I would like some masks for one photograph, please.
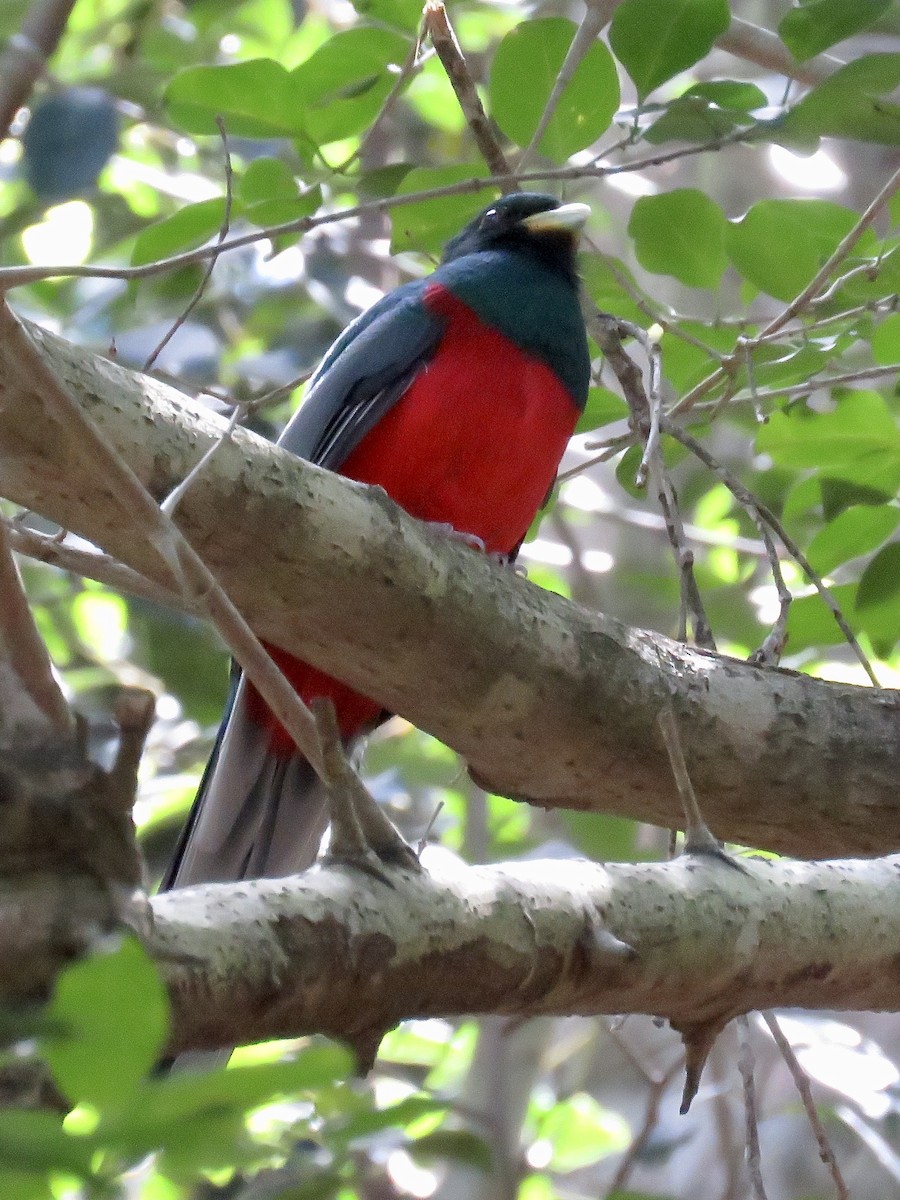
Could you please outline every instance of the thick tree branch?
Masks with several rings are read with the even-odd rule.
[[[402,1018],[479,1013],[535,1015],[640,1012],[663,1016],[685,1032],[717,1028],[737,1014],[768,1006],[863,1010],[895,1008],[900,980],[900,919],[886,914],[884,897],[897,887],[900,859],[808,863],[746,859],[741,873],[714,859],[684,856],[667,864],[602,866],[580,861],[546,861],[473,868],[442,861],[424,874],[391,872],[391,887],[360,872],[326,868],[285,880],[197,888],[157,897],[153,902],[155,928],[151,947],[161,964],[173,999],[172,1052],[320,1031],[355,1039],[385,1031]]]
[[[542,591],[402,513],[382,494],[298,461],[246,431],[237,429],[178,507],[178,523],[261,636],[344,678],[452,745],[491,788],[545,805],[609,811],[669,826],[681,825],[680,805],[655,719],[669,698],[678,717],[687,764],[710,827],[718,837],[806,856],[887,852],[900,846],[900,693],[833,684],[706,653],[625,626]],[[158,582],[165,582],[159,556],[132,534],[127,512],[73,432],[48,413],[36,384],[22,379],[0,344],[0,486],[8,498],[46,514]],[[223,423],[162,383],[139,377],[38,330],[33,334],[46,360],[156,498],[165,497],[221,433]]]

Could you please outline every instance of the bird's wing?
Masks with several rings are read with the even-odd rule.
[[[330,469],[338,469],[354,448],[406,391],[416,374],[427,364],[439,344],[445,323],[428,311],[423,302],[425,285],[417,281],[393,291],[351,324],[334,344],[311,379],[305,400],[282,434],[278,443],[290,452]]]

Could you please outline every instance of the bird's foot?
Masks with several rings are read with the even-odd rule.
[[[451,524],[446,522],[428,522],[429,526],[435,530],[447,536],[450,540],[459,542],[471,548],[483,553],[486,549],[484,540],[474,534],[458,530]]]

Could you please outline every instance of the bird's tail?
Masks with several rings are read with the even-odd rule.
[[[314,861],[327,823],[327,796],[324,788],[307,760],[298,752],[286,753],[273,750],[270,731],[251,718],[248,709],[248,684],[241,678],[237,683],[226,720],[222,726],[178,846],[160,886],[160,891],[205,882],[281,876],[301,871]]]

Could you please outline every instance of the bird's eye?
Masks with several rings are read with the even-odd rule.
[[[496,208],[491,208],[484,213],[482,217],[481,224],[482,228],[489,226],[497,219],[498,215]]]

